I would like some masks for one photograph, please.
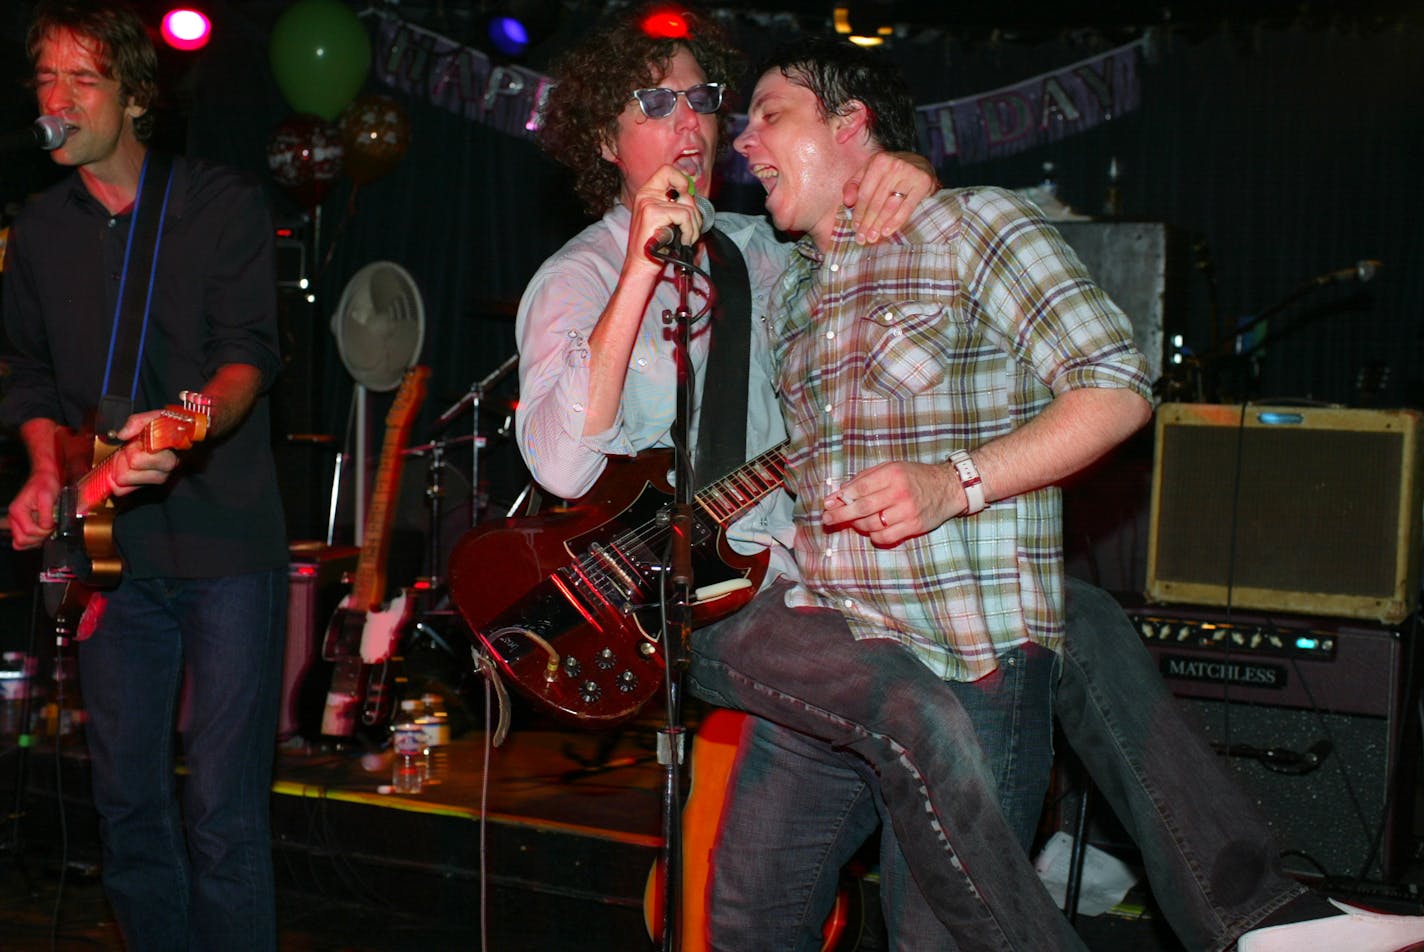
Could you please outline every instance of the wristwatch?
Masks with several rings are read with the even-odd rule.
[[[967,450],[959,450],[950,455],[949,461],[956,471],[967,500],[967,508],[961,515],[968,516],[973,515],[983,510],[986,504],[982,478],[972,458]]]

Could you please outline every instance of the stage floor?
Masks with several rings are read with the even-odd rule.
[[[485,731],[475,725],[450,745],[441,775],[416,796],[381,793],[390,776],[386,758],[289,743],[280,751],[273,800],[274,854],[279,886],[280,946],[293,952],[404,952],[415,949],[622,952],[657,949],[643,926],[643,893],[649,870],[660,853],[664,772],[657,758],[658,720],[638,720],[617,731],[593,733],[564,729],[516,710],[515,727],[502,747],[485,749]],[[26,765],[30,776],[20,818],[7,824],[0,850],[0,950],[121,950],[98,880],[99,849],[83,744],[71,743],[58,752],[46,744],[33,749]],[[1182,952],[1160,921],[1145,912],[1139,917],[1111,915],[1079,919],[1078,929],[1093,952]],[[852,927],[837,949],[870,952],[885,949],[873,877],[854,881]],[[20,750],[11,743],[0,755],[0,796],[13,798]],[[1145,897],[1132,894],[1121,909],[1148,908]],[[696,709],[689,712],[689,731],[697,725]]]

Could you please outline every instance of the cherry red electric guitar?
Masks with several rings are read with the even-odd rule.
[[[612,459],[596,487],[570,507],[472,529],[457,542],[450,557],[450,594],[459,612],[497,665],[522,693],[556,716],[587,726],[612,726],[634,716],[661,686],[666,660],[661,633],[661,591],[671,529],[670,451],[658,450],[624,460]],[[696,628],[733,614],[751,599],[765,574],[768,555],[740,556],[726,544],[725,529],[785,482],[783,448],[775,447],[699,492],[694,499],[692,624]]]

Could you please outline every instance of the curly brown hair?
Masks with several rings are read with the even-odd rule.
[[[650,36],[640,27],[643,19],[660,6],[638,9],[600,27],[563,55],[551,72],[556,83],[545,104],[539,141],[546,151],[575,172],[575,190],[589,212],[600,215],[617,202],[624,186],[620,169],[602,157],[601,147],[616,136],[619,118],[633,89],[652,86],[681,48],[690,51],[710,81],[729,82],[740,56],[727,43],[720,29],[707,16],[680,9],[689,26],[686,38],[663,39]],[[718,112],[719,143],[727,140],[728,110]]]
[[[71,32],[91,54],[106,77],[120,83],[120,102],[126,105],[131,97],[135,104],[149,110],[158,93],[156,52],[140,17],[134,8],[121,0],[49,0],[40,4],[32,17],[27,38],[27,49],[32,66],[37,63],[41,45],[52,33]],[[134,120],[135,136],[144,142],[152,133],[154,118],[152,111],[146,111]]]

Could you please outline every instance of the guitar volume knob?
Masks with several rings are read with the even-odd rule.
[[[598,668],[605,670],[609,670],[614,667],[616,660],[615,654],[611,648],[604,647],[599,650],[595,656],[595,663]]]
[[[578,677],[582,669],[582,665],[576,657],[566,655],[562,660],[561,666],[565,675],[571,678]]]
[[[601,687],[595,682],[590,680],[581,683],[579,692],[581,700],[586,704],[593,704],[598,702],[601,698]]]
[[[625,669],[618,676],[616,682],[619,691],[623,693],[630,693],[636,689],[639,683],[638,677],[633,671]]]

